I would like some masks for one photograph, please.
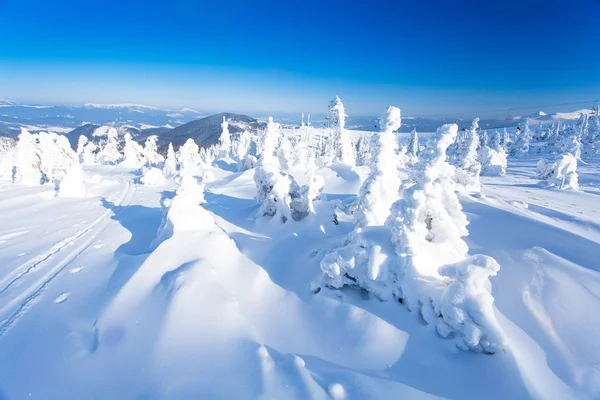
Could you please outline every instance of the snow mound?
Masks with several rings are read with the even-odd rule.
[[[71,168],[66,175],[60,182],[57,194],[57,197],[61,197],[80,198],[86,197],[87,192],[85,182],[85,176],[82,169],[80,165],[77,164],[72,167]]]
[[[163,185],[166,181],[163,171],[154,167],[152,167],[145,170],[142,177],[140,178],[140,182],[146,186],[159,186]]]

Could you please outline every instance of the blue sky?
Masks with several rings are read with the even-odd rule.
[[[351,115],[376,115],[390,103],[401,107],[406,115],[475,112],[597,99],[600,95],[600,0],[442,1],[433,0],[361,1],[255,1],[111,0],[97,1],[53,0],[0,0],[0,96],[23,101],[79,103],[139,103],[172,108],[191,107],[206,111],[283,112],[323,112],[330,97],[341,95]]]

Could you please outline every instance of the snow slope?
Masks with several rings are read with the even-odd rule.
[[[506,338],[507,350],[491,355],[457,351],[452,341],[443,339],[415,313],[394,302],[382,302],[354,289],[311,291],[311,283],[320,273],[319,263],[329,249],[341,245],[354,226],[348,216],[340,215],[339,226],[333,223],[327,200],[315,202],[316,213],[299,222],[275,224],[250,218],[256,213],[254,170],[234,173],[228,162],[218,162],[210,169],[214,179],[206,185],[202,206],[177,195],[172,180],[159,187],[138,185],[139,171],[111,166],[86,167],[88,197],[81,199],[54,198],[54,188],[0,184],[0,399],[166,399],[214,398],[317,399],[428,399],[439,398],[468,399],[592,399],[600,397],[600,316],[592,311],[600,308],[600,225],[598,159],[579,167],[581,191],[562,191],[539,188],[535,174],[536,158],[509,159],[507,177],[482,177],[483,197],[461,196],[460,200],[470,222],[467,241],[472,252],[493,256],[503,268],[491,279],[496,314]],[[333,165],[316,171],[323,177],[328,200],[352,201],[368,173],[368,168]],[[302,185],[302,171],[288,170]]]

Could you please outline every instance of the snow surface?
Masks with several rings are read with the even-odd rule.
[[[480,287],[477,295],[494,296],[493,311],[506,345],[494,355],[458,351],[452,338],[441,338],[433,324],[425,324],[420,314],[392,301],[383,301],[354,288],[311,290],[311,283],[321,272],[319,264],[327,252],[342,245],[354,227],[352,217],[339,212],[337,224],[332,220],[331,203],[352,203],[369,173],[369,167],[332,164],[313,171],[324,180],[323,198],[314,202],[314,212],[303,220],[277,224],[254,220],[258,208],[253,168],[238,173],[232,162],[221,160],[201,168],[210,181],[205,183],[187,174],[176,181],[170,178],[151,186],[139,185],[140,171],[113,165],[84,166],[86,198],[58,198],[52,185],[29,186],[0,182],[0,399],[189,399],[193,398],[338,399],[522,399],[600,399],[600,331],[600,243],[600,159],[589,159],[577,166],[579,190],[551,190],[538,185],[537,155],[509,156],[506,176],[481,176],[481,196],[457,195],[469,222],[469,236],[464,238],[472,254],[491,256],[502,266],[488,288]],[[306,180],[301,166],[285,171],[302,185]],[[456,264],[453,270],[440,271],[449,276],[463,273]],[[200,162],[187,159],[189,172]]]

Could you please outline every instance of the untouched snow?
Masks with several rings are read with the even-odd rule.
[[[433,324],[426,325],[420,315],[393,301],[380,301],[363,291],[351,289],[311,291],[311,284],[320,273],[320,261],[333,248],[341,246],[354,227],[351,217],[339,212],[339,224],[333,223],[330,202],[353,202],[370,170],[337,163],[315,170],[324,180],[323,199],[314,201],[314,212],[300,222],[275,223],[253,219],[260,206],[255,200],[254,168],[238,173],[234,165],[219,160],[204,171],[207,182],[185,175],[178,191],[176,182],[162,178],[157,170],[141,170],[109,165],[85,167],[85,198],[56,197],[52,185],[24,186],[0,182],[0,399],[230,399],[439,399],[600,399],[600,289],[600,177],[600,159],[588,160],[577,167],[579,190],[552,190],[539,186],[536,165],[540,157],[527,155],[508,159],[507,176],[481,176],[481,195],[459,194],[460,203],[469,220],[468,253],[493,257],[502,268],[490,279],[494,313],[504,337],[504,350],[492,355],[458,351],[452,340],[439,337]],[[306,181],[302,169],[285,171],[301,184]]]

